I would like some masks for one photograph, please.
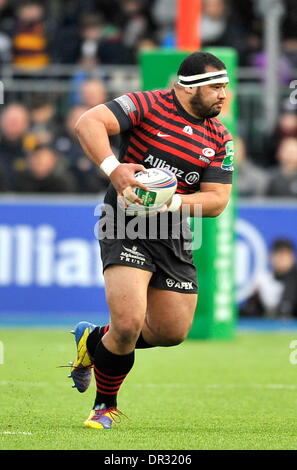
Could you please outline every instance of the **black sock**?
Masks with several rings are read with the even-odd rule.
[[[96,327],[88,336],[86,343],[88,352],[91,357],[94,358],[96,349],[98,345],[99,341],[100,342],[103,335],[100,331],[103,328],[101,327]]]
[[[105,333],[108,331],[109,325],[107,325],[100,327],[96,327],[89,335],[87,339],[87,349],[91,357],[94,358],[96,349],[98,344],[101,340]],[[142,333],[140,333],[140,335],[136,343],[135,348],[136,349],[152,348],[154,346],[147,343],[144,339]]]
[[[94,370],[97,389],[97,393],[94,406],[101,404],[105,404],[108,407],[116,407],[117,403],[117,394],[123,381],[133,366],[134,362],[134,351],[125,355],[118,355],[111,352],[103,345],[102,341],[100,341],[95,351],[94,364]]]
[[[140,349],[156,347],[153,345],[149,345],[151,344],[147,343],[143,337],[142,332],[141,332],[136,343],[135,349]]]

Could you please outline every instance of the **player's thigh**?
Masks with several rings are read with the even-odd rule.
[[[106,297],[110,312],[111,319],[111,323],[121,323],[124,325],[131,321],[139,322],[142,323],[147,309],[147,293],[148,285],[152,275],[151,272],[133,267],[117,265],[110,265],[105,269],[104,274]]]
[[[196,293],[191,294],[159,289],[150,286],[148,290],[148,300],[146,321],[152,333],[161,338],[175,339],[177,343],[185,339],[192,324],[198,298]]]

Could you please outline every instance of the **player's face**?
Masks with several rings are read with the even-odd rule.
[[[193,113],[197,116],[203,118],[211,118],[217,116],[221,112],[224,102],[226,98],[226,84],[213,84],[211,85],[206,85],[196,88],[196,92],[190,101],[190,105]]]

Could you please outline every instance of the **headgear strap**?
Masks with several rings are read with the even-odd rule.
[[[185,76],[179,75],[178,78],[178,84],[184,87],[202,86],[203,85],[222,83],[228,83],[229,79],[227,75],[227,70],[222,70],[214,72],[208,72],[201,74],[189,76]]]

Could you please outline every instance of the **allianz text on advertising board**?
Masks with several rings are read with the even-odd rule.
[[[21,204],[9,205],[1,204],[0,243],[0,288],[1,294],[0,312],[15,311],[41,311],[45,312],[64,311],[97,311],[99,306],[105,305],[103,276],[98,244],[93,231],[97,218],[93,213],[97,202],[93,200],[86,204],[71,205],[50,203],[46,205],[30,204],[26,206],[24,200]],[[267,269],[269,247],[276,237],[288,237],[297,244],[297,235],[295,230],[297,218],[297,207],[278,208],[274,207],[245,206],[239,208],[237,226],[236,265],[237,301],[243,301],[251,292],[258,276]]]
[[[104,283],[102,274],[98,243],[96,239],[72,238],[57,239],[57,228],[51,225],[39,225],[35,227],[28,225],[0,225],[0,287],[54,287],[58,288],[73,287],[82,288],[103,287]],[[239,301],[244,300],[252,291],[257,278],[267,267],[267,247],[263,238],[255,226],[243,219],[238,219],[237,224],[236,269],[237,297]],[[226,292],[220,294],[220,289],[225,283],[218,282],[216,299],[227,296]],[[228,251],[227,262],[232,261],[231,255]],[[227,278],[227,285],[230,285]],[[224,246],[221,242],[220,246]]]
[[[101,265],[97,240],[78,238],[69,238],[57,240],[57,229],[50,225],[39,225],[35,227],[28,225],[0,225],[0,286],[14,285],[19,286],[32,286],[49,287],[54,285],[62,287],[89,287],[103,285],[103,280],[101,272]]]

